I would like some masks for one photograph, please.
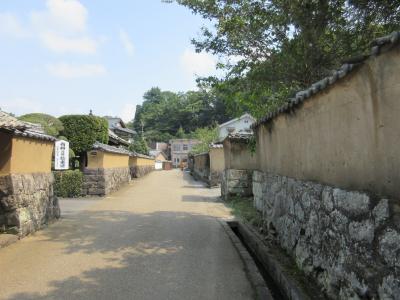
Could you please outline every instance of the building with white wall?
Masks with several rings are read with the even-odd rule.
[[[250,114],[246,113],[241,116],[241,117],[233,119],[222,124],[218,126],[219,134],[219,141],[223,141],[228,135],[229,134],[231,134],[243,132],[249,132],[251,131],[250,127],[256,120]]]

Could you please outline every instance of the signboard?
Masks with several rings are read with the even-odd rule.
[[[69,142],[61,140],[55,142],[55,164],[54,166],[55,170],[65,170],[69,169]]]

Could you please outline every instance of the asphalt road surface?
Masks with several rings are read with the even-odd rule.
[[[254,293],[243,269],[243,263],[218,220],[231,217],[229,211],[218,199],[220,189],[209,189],[191,179],[189,175],[179,170],[154,172],[141,179],[132,182],[127,186],[105,198],[88,198],[77,200],[63,200],[61,203],[65,213],[62,218],[45,229],[25,238],[18,242],[0,250],[0,299],[154,299],[253,299]]]

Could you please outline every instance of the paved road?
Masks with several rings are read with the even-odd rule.
[[[62,219],[47,228],[12,245],[0,250],[0,299],[152,299],[252,299],[253,292],[244,272],[242,263],[238,255],[217,219],[230,217],[229,212],[222,203],[215,202],[219,193],[218,189],[207,189],[195,182],[186,174],[178,170],[154,172],[106,198],[99,200],[87,200],[81,203],[72,203],[65,207],[69,212]]]

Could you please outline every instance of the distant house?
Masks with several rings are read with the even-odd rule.
[[[103,117],[108,121],[109,129],[109,144],[118,146],[119,145],[124,145],[126,146],[133,142],[136,132],[133,130],[126,127],[126,125],[121,118],[116,117],[112,117],[106,116],[107,117]]]
[[[167,155],[163,152],[158,150],[150,150],[149,153],[150,156],[153,157],[154,157],[155,161],[161,162],[163,161],[167,161],[168,159]]]
[[[250,114],[246,113],[241,116],[241,117],[233,119],[222,124],[218,126],[219,134],[219,141],[223,141],[229,134],[232,134],[244,132],[249,132],[251,131],[250,127],[256,120]]]
[[[179,167],[181,163],[187,163],[188,159],[188,155],[191,150],[195,145],[200,143],[200,141],[193,139],[171,139],[170,142],[171,159],[174,167]]]

